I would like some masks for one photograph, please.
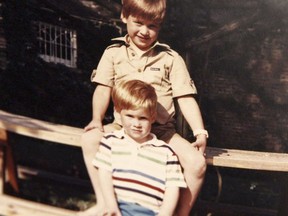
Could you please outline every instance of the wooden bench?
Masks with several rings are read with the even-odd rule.
[[[30,202],[10,197],[3,193],[3,187],[5,179],[5,169],[8,170],[9,181],[15,190],[18,190],[17,179],[14,168],[15,168],[9,145],[9,132],[38,139],[40,139],[67,145],[80,147],[80,137],[83,132],[82,129],[69,126],[51,123],[19,115],[14,114],[0,110],[0,140],[2,144],[1,150],[7,154],[1,156],[0,166],[2,167],[0,174],[0,184],[1,188],[0,195],[0,212],[8,212],[14,209],[13,211],[26,212],[37,211],[37,216],[48,215],[54,216],[59,215],[73,215],[75,212],[60,209],[45,205],[39,204],[35,205]],[[224,148],[207,147],[206,156],[207,164],[213,166],[227,167],[245,169],[279,172],[288,172],[288,154],[282,153],[277,153],[253,151],[249,151]],[[284,197],[283,204],[279,209],[278,215],[288,215],[288,208],[287,206],[288,200],[287,193]],[[22,213],[18,215],[33,215],[31,214]]]

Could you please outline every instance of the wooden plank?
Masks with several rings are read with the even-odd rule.
[[[16,115],[0,110],[0,127],[14,133],[31,137],[50,141],[80,147],[80,137],[83,132],[83,130],[79,128],[63,125],[55,124],[18,115]],[[207,147],[206,154],[207,164],[215,166],[232,167],[236,168],[260,170],[277,171],[288,171],[288,154],[282,153],[278,153],[264,152],[229,149],[211,147]]]
[[[259,170],[274,171],[279,171],[288,172],[288,154],[284,153],[277,153],[265,152],[251,151],[231,149],[223,149],[212,147],[208,147],[206,153],[206,157],[208,165],[218,166],[238,168],[247,169]]]
[[[74,146],[80,146],[80,137],[83,131],[83,129],[68,126],[64,125],[55,124],[18,115],[13,114],[0,110],[0,128],[22,135],[39,139],[47,140],[48,141],[71,145]]]
[[[10,216],[33,216],[31,215],[40,216],[71,216],[76,215],[77,212],[74,211],[61,208],[54,207],[49,205],[42,204],[35,202],[25,200],[10,196],[6,195],[1,195],[0,198],[0,211],[1,215]]]

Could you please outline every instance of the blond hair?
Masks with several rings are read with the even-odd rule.
[[[116,111],[120,113],[123,109],[131,110],[135,110],[141,108],[147,110],[153,120],[154,119],[156,118],[157,108],[157,96],[154,88],[150,85],[142,81],[138,80],[131,80],[129,81],[124,81],[120,82],[116,85],[114,87],[112,91],[112,98],[114,105]]]
[[[163,20],[165,16],[166,8],[166,0],[122,0],[122,16],[126,18],[127,18],[131,15],[135,17],[144,19],[145,20],[150,20],[155,21],[161,23]]]

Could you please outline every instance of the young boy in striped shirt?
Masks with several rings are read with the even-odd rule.
[[[177,157],[171,148],[163,141],[157,139],[155,135],[150,132],[152,124],[156,120],[157,106],[157,96],[153,87],[145,82],[138,80],[132,80],[125,82],[121,82],[113,88],[112,95],[112,99],[114,103],[115,109],[120,115],[123,128],[120,130],[105,134],[100,142],[100,146],[93,163],[98,169],[100,183],[106,206],[106,211],[104,215],[123,216],[140,216],[155,215],[172,216],[176,207],[179,196],[179,188],[187,186]]]

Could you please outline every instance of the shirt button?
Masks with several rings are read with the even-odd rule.
[[[131,53],[131,54],[134,58],[135,54],[135,53]]]
[[[141,72],[141,69],[138,69],[138,72]]]

